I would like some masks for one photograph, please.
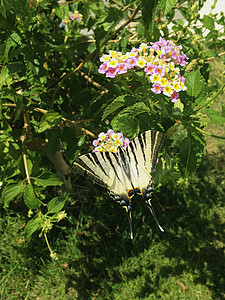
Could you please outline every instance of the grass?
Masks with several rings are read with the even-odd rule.
[[[1,209],[0,228],[1,232],[0,249],[0,299],[85,299],[117,299],[225,299],[225,279],[224,275],[225,265],[224,255],[225,249],[224,233],[225,229],[225,211],[224,207],[225,181],[224,177],[225,169],[225,143],[208,137],[207,154],[197,172],[189,181],[189,185],[185,188],[181,186],[162,186],[160,192],[155,192],[153,202],[157,216],[165,230],[165,234],[160,232],[144,204],[137,200],[134,204],[133,226],[135,238],[132,242],[129,238],[129,227],[124,211],[110,200],[104,189],[89,184],[88,188],[85,193],[80,193],[80,202],[67,207],[68,217],[59,227],[55,226],[50,239],[51,246],[59,254],[59,260],[55,262],[51,261],[48,250],[43,239],[36,235],[28,245],[24,238],[24,226],[28,219],[26,215],[26,208],[21,204],[17,204],[8,211]],[[210,125],[207,130],[212,133],[225,136],[224,125]],[[220,98],[219,104],[224,103],[224,99]]]
[[[28,245],[24,240],[23,230],[26,219],[24,215],[24,207],[16,207],[14,211],[2,211],[0,226],[2,233],[0,244],[1,262],[0,260],[1,274],[0,285],[1,299],[172,299],[223,299],[225,295],[225,284],[224,273],[225,265],[224,256],[225,244],[224,235],[225,221],[224,198],[225,189],[224,184],[225,161],[224,156],[207,155],[198,171],[198,176],[194,176],[190,179],[189,186],[186,190],[163,187],[159,193],[156,192],[153,203],[161,224],[165,228],[165,233],[160,232],[147,210],[140,202],[134,208],[134,230],[135,238],[132,242],[129,238],[129,231],[127,219],[122,209],[109,200],[108,195],[103,193],[103,197],[93,201],[99,192],[98,187],[87,193],[88,199],[78,210],[76,206],[68,207],[69,215],[62,226],[54,229],[50,242],[59,255],[59,259],[56,263],[50,260],[48,251],[43,240],[37,236]]]

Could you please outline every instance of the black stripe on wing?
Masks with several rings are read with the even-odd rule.
[[[141,149],[144,160],[144,162],[146,162],[146,158],[145,151],[146,143],[145,141],[145,146],[143,142],[143,137],[145,134],[144,132],[142,135],[141,133],[138,137],[138,140],[140,144]]]
[[[151,155],[152,165],[152,169],[155,169],[156,163],[158,156],[158,154],[164,139],[164,135],[163,133],[158,131],[152,130],[151,133]]]
[[[119,154],[121,164],[124,171],[126,175],[129,180],[131,179],[131,174],[129,162],[128,158],[127,153],[122,147],[119,147],[119,151],[118,156]]]
[[[113,169],[116,176],[119,181],[122,182],[120,178],[119,177],[114,164],[113,163],[112,159],[111,159],[110,155],[113,155],[116,160],[117,163],[119,167],[121,167],[119,162],[117,154],[116,154],[112,152],[104,152],[104,153],[112,168]]]
[[[96,154],[94,153],[89,153],[85,155],[83,155],[81,156],[76,159],[73,164],[73,169],[80,174],[88,177],[94,181],[98,184],[104,187],[107,187],[107,183],[98,175],[94,172],[94,171],[96,167],[100,167],[101,170],[106,178],[109,178],[109,176],[105,171],[100,163],[101,162],[97,159],[96,158]]]

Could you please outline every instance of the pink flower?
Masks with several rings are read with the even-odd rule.
[[[99,140],[94,140],[93,143],[94,147],[97,147],[99,143]]]
[[[110,136],[109,137],[113,134],[114,134],[114,131],[111,129],[109,129],[106,134],[106,136]]]
[[[115,77],[117,73],[117,68],[108,68],[108,71],[106,73],[106,77],[112,78],[116,78]]]
[[[105,74],[108,68],[107,66],[107,62],[104,63],[99,66],[98,72],[102,74]]]
[[[129,69],[135,67],[135,63],[136,65],[137,59],[134,57],[130,57],[132,58],[128,58],[127,61],[127,66]]]
[[[118,74],[123,74],[127,72],[127,67],[125,63],[118,63],[117,70]]]
[[[156,66],[155,71],[155,73],[161,76],[164,76],[165,74],[165,67],[161,66]]]
[[[185,82],[186,79],[180,75],[179,74],[179,78],[182,83],[186,83]]]
[[[155,94],[160,94],[163,89],[160,85],[156,83],[156,84],[153,85],[151,89]]]
[[[177,98],[178,100],[179,96],[179,95],[176,91],[172,91],[174,92],[172,93],[170,98],[173,103],[178,102]]]
[[[122,146],[125,150],[126,148],[127,147],[129,143],[129,139],[128,138],[124,138]]]
[[[154,64],[148,63],[147,64],[147,65],[145,69],[144,70],[147,75],[152,74],[153,73],[156,66]]]
[[[177,51],[173,50],[172,53],[172,57],[176,62],[178,60],[179,54]]]

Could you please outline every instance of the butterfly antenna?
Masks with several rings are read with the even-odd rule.
[[[151,204],[149,203],[148,202],[148,206],[153,217],[159,228],[163,233],[164,231],[164,230],[160,225],[157,218],[153,208]]]

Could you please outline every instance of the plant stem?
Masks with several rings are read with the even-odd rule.
[[[222,92],[225,87],[225,82],[221,87],[212,98],[208,100],[205,104],[201,106],[197,109],[192,112],[191,114],[195,113],[203,108],[208,106],[219,94],[221,92]]]
[[[196,126],[192,124],[192,126],[193,126],[200,132],[209,136],[211,136],[215,138],[222,139],[224,139],[225,141],[225,137],[215,135],[207,132],[203,130],[202,130]]]

